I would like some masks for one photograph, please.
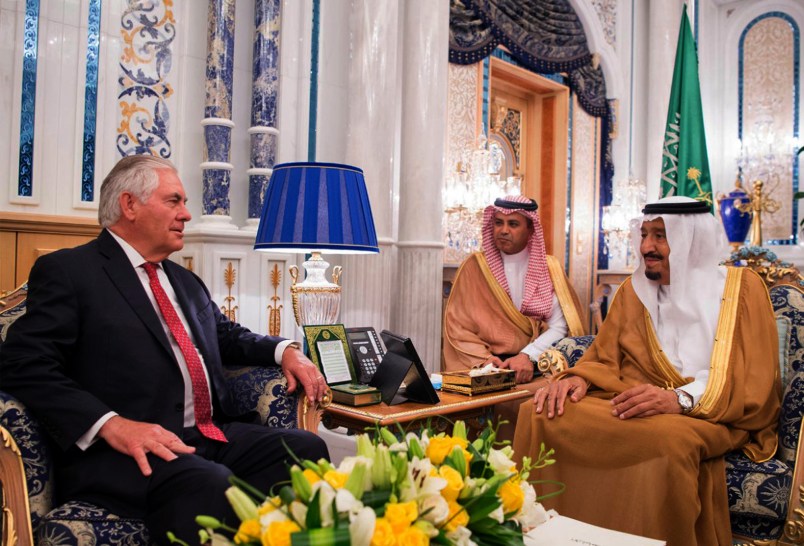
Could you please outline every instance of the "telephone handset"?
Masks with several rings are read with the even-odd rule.
[[[368,384],[376,371],[378,365],[385,353],[379,338],[374,328],[370,327],[346,328],[347,343],[350,349],[358,381],[363,384]]]

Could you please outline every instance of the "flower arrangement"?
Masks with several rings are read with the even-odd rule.
[[[552,450],[546,452],[543,444],[536,462],[526,456],[520,470],[514,464],[512,447],[495,444],[496,432],[490,424],[474,442],[468,441],[464,422],[455,422],[452,435],[425,430],[418,434],[400,432],[401,440],[387,428],[380,428],[372,438],[367,434],[357,436],[357,455],[345,458],[337,468],[327,461],[298,461],[290,468],[291,484],[282,484],[277,494],[267,498],[236,478],[226,494],[241,522],[236,530],[211,517],[200,516],[196,519],[204,529],[200,532],[202,541],[213,545],[300,546],[324,544],[366,546],[422,545],[437,544],[468,546],[523,544],[523,534],[548,520],[551,515],[539,503],[534,487],[528,480],[530,472],[554,463]]]

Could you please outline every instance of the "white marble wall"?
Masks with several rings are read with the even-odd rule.
[[[33,197],[19,197],[17,193],[19,169],[20,117],[25,0],[5,0],[0,5],[0,166],[0,210],[87,217],[96,217],[96,204],[81,202],[79,191],[82,165],[81,160],[83,129],[88,7],[88,0],[41,0],[39,14],[37,76],[35,107],[33,184]],[[96,172],[106,172],[116,161],[114,143],[119,123],[117,112],[117,80],[121,41],[119,23],[124,0],[111,0],[102,4],[98,94],[97,140],[108,144],[98,145]]]
[[[430,358],[436,358],[439,333],[426,314],[440,310],[440,274],[428,256],[440,239],[440,181],[444,170],[446,95],[439,99],[447,73],[444,11],[448,1],[322,0],[316,160],[355,163],[364,169],[382,249],[380,256],[337,259],[345,266],[343,322],[408,329]],[[1,0],[0,13],[0,210],[91,217],[96,210],[76,200],[80,169],[84,74],[88,0],[41,0],[35,142],[34,198],[16,199],[24,0]],[[657,193],[662,138],[681,1],[645,2],[638,0],[570,0],[584,25],[592,52],[599,53],[609,97],[619,99],[618,137],[614,142],[615,178],[633,174],[647,180],[649,198]],[[271,289],[264,274],[270,260],[298,264],[298,256],[267,256],[251,251],[251,235],[242,232],[247,217],[247,201],[253,0],[237,1],[233,114],[231,216],[236,228],[229,238],[199,230],[189,238],[187,251],[219,301],[227,294],[222,274],[228,259],[239,259],[238,304],[245,322],[264,332],[267,319],[265,295]],[[737,44],[742,28],[756,16],[770,10],[786,11],[804,30],[804,5],[795,0],[739,0],[727,3],[699,0],[701,82],[715,192],[729,189],[734,177]],[[171,59],[170,136],[172,155],[187,188],[192,215],[200,217],[204,85],[206,9],[198,9],[198,0],[175,0],[172,10],[177,24]],[[279,162],[307,160],[312,0],[283,1],[281,78],[279,105]],[[102,13],[96,177],[100,180],[118,158],[115,141],[120,119],[117,96],[121,47],[120,20],[125,0],[104,0]],[[409,309],[417,294],[400,295],[400,290],[434,291],[420,311]],[[294,335],[292,322],[286,322],[284,335]],[[420,269],[403,273],[405,263]],[[290,316],[288,299],[283,310]]]

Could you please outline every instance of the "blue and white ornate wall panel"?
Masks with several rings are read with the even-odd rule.
[[[740,39],[739,70],[740,135],[743,145],[743,155],[756,165],[750,172],[761,173],[764,184],[763,191],[780,205],[775,213],[764,212],[762,216],[763,240],[778,243],[791,242],[797,231],[796,215],[793,208],[794,175],[791,157],[798,126],[799,62],[800,35],[796,23],[788,16],[779,12],[771,12],[755,19],[745,28]],[[763,161],[772,165],[768,168],[762,166]],[[770,162],[761,158],[772,157]]]
[[[122,49],[119,59],[118,93],[117,97],[120,123],[117,130],[116,146],[120,157],[138,154],[150,154],[165,158],[172,157],[172,149],[170,129],[171,109],[175,86],[172,71],[174,52],[174,43],[177,33],[172,1],[129,0],[120,17],[119,28]]]
[[[569,270],[569,279],[581,302],[590,302],[592,298],[593,285],[595,277],[597,238],[598,174],[600,151],[599,119],[589,115],[578,105],[577,98],[573,93],[570,126],[571,134],[570,171],[572,179],[568,182],[571,194],[569,200],[572,220],[568,230],[569,239],[567,243]],[[584,321],[588,323],[588,308],[584,308]]]
[[[0,125],[0,164],[4,165],[2,187],[7,187],[0,199],[9,209],[60,215],[94,216],[100,181],[121,155],[146,152],[168,157],[170,153],[169,125],[173,84],[170,80],[175,32],[175,22],[170,1],[100,0],[18,0],[0,5],[0,81],[7,82],[0,89],[0,116],[8,122]]]

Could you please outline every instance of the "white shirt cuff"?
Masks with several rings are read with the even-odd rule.
[[[287,347],[292,345],[300,349],[299,343],[293,340],[284,340],[278,344],[275,350],[275,360],[276,364],[281,366],[282,362],[282,356],[284,352]]]
[[[83,451],[84,451],[97,441],[97,435],[99,431],[106,422],[113,417],[119,415],[115,412],[109,412],[102,416],[85,434],[80,437],[76,443],[76,446]]]

